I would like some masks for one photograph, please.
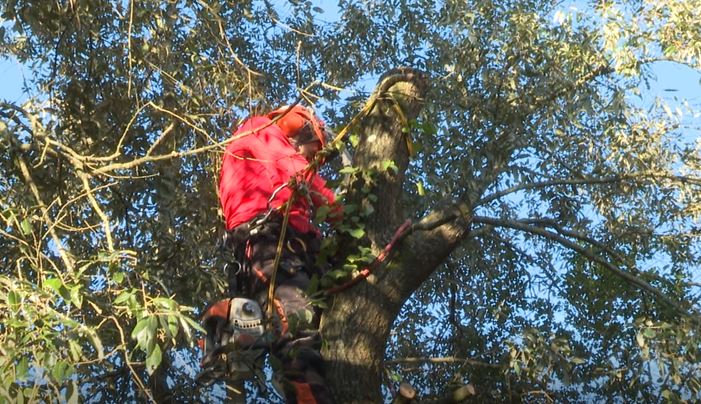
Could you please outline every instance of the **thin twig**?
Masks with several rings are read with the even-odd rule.
[[[127,31],[128,41],[127,55],[128,63],[128,84],[127,95],[130,99],[131,96],[132,78],[132,68],[133,68],[132,64],[131,41],[132,31],[134,11],[134,0],[130,0],[130,12],[128,26],[128,33]]]
[[[99,218],[101,219],[103,230],[105,234],[107,245],[110,252],[114,252],[114,246],[111,229],[110,225],[109,218],[104,212],[95,198],[93,194],[93,190],[90,185],[88,175],[81,171],[78,171],[77,174],[81,180],[89,201]]]
[[[53,221],[49,213],[47,206],[42,199],[36,184],[33,179],[29,171],[27,164],[20,155],[16,159],[20,167],[21,172],[25,181],[29,187],[42,213],[42,217],[44,221],[50,229],[50,235],[67,270],[74,273],[74,267],[73,262],[68,253],[62,241],[58,235],[53,229]]]
[[[137,384],[142,392],[148,397],[151,402],[156,402],[150,392],[145,386],[143,382],[138,374],[134,368],[128,354],[127,345],[125,336],[124,331],[116,317],[110,315],[110,320],[111,318],[119,332],[123,348],[123,352],[125,363],[128,367],[136,384]]]

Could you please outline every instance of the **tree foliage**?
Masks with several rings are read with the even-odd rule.
[[[192,342],[201,308],[225,294],[224,275],[215,249],[222,225],[216,192],[219,163],[231,128],[247,116],[300,98],[318,106],[337,129],[359,116],[342,142],[354,155],[354,167],[335,177],[346,198],[351,244],[377,254],[406,217],[415,221],[410,233],[396,246],[392,261],[371,281],[335,298],[325,319],[327,332],[370,309],[363,296],[376,298],[379,320],[367,339],[377,347],[358,368],[357,394],[342,399],[361,401],[391,395],[400,380],[411,382],[422,399],[556,401],[615,400],[619,401],[701,400],[699,315],[701,244],[701,152],[696,105],[659,99],[651,106],[642,101],[656,63],[665,61],[701,70],[701,3],[697,0],[602,2],[594,4],[529,1],[344,1],[326,12],[308,1],[76,0],[63,1],[3,0],[0,50],[33,71],[25,83],[26,101],[0,104],[0,401],[52,399],[189,401],[218,392],[195,389],[192,379],[198,365]],[[421,110],[382,85],[398,65],[422,71]],[[363,340],[365,330],[340,328],[346,337],[329,335],[328,355],[342,357],[344,339]],[[402,140],[386,151],[372,149],[378,133]],[[329,373],[338,394],[343,372],[354,365],[345,359]],[[379,103],[368,108],[370,84],[381,78],[372,98]],[[347,252],[351,268],[368,259]]]

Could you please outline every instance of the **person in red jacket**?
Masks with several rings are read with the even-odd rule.
[[[335,199],[332,191],[326,187],[325,182],[315,171],[304,172],[316,154],[325,144],[325,129],[322,122],[304,107],[296,106],[291,108],[283,107],[265,116],[251,118],[244,122],[233,135],[234,140],[228,146],[225,153],[219,183],[220,197],[227,229],[231,230],[272,209],[279,209],[291,196],[293,191],[288,184],[291,178],[299,178],[309,189],[309,198],[296,197],[290,213],[290,226],[301,233],[318,232],[311,222],[312,208],[333,204]]]
[[[332,401],[323,377],[323,366],[315,333],[318,328],[319,312],[311,303],[305,292],[314,276],[321,276],[323,271],[315,262],[320,245],[320,231],[312,222],[315,209],[329,205],[336,216],[340,215],[340,207],[336,207],[334,194],[315,170],[309,168],[316,155],[325,145],[327,136],[324,124],[310,109],[297,105],[281,107],[265,116],[250,117],[234,133],[224,155],[219,184],[221,204],[239,270],[230,281],[236,291],[257,300],[262,308],[272,303],[275,314],[274,320],[279,344],[272,352],[283,364],[284,389],[287,402],[310,403],[324,403]],[[284,246],[277,270],[274,301],[268,302],[268,289],[273,270],[285,207],[292,200]]]

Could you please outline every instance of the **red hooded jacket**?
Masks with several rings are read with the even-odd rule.
[[[220,199],[226,221],[226,228],[230,230],[249,221],[258,215],[267,212],[269,208],[278,208],[291,198],[292,191],[287,184],[292,176],[301,179],[308,164],[307,160],[297,152],[283,132],[268,117],[253,117],[244,122],[232,136],[242,136],[234,140],[228,146],[224,156],[219,183]],[[310,198],[299,194],[290,210],[289,225],[300,233],[319,232],[311,221],[312,209],[309,199],[315,208],[334,203],[334,194],[326,185],[324,180],[315,172],[309,172],[305,180]]]

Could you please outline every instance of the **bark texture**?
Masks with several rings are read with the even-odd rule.
[[[391,327],[403,304],[411,295],[446,258],[455,247],[467,234],[470,222],[470,207],[465,205],[462,209],[450,208],[432,213],[411,227],[413,231],[396,246],[390,264],[376,270],[367,280],[335,296],[322,320],[321,333],[325,343],[322,353],[327,361],[327,378],[338,403],[382,402],[381,387],[384,375],[384,354]],[[409,162],[409,153],[405,130],[420,112],[428,86],[428,79],[419,72],[411,69],[395,69],[382,78],[370,100],[372,107],[360,125],[361,138],[354,157],[354,165],[363,169],[379,168],[387,161],[393,161],[398,171],[379,170],[372,186],[377,199],[374,205],[375,213],[366,221],[366,233],[375,254],[379,253],[402,223],[415,215],[403,209],[402,198],[404,175]],[[350,194],[350,201],[363,203],[364,194],[354,188]]]

